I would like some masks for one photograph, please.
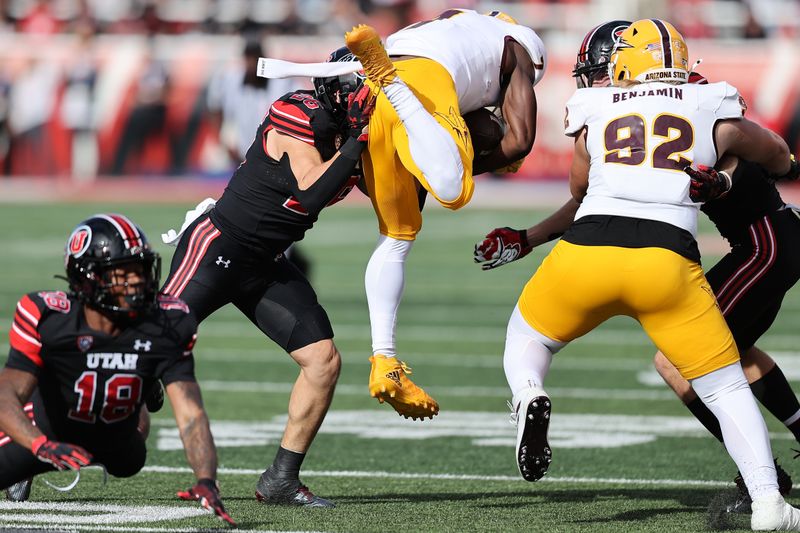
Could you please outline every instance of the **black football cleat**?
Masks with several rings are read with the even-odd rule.
[[[546,474],[552,459],[552,453],[547,440],[547,435],[551,410],[551,402],[546,392],[540,388],[529,388],[524,391],[519,401],[515,403],[514,413],[517,426],[516,458],[520,473],[525,480],[533,482],[540,479]]]
[[[32,478],[28,478],[12,485],[5,489],[7,500],[15,502],[23,502],[29,500],[32,484]]]
[[[156,413],[163,407],[165,396],[163,386],[160,380],[158,380],[149,393],[145,400],[145,404],[149,413]]]
[[[271,505],[286,505],[319,508],[331,508],[335,507],[335,503],[315,495],[297,478],[289,479],[285,479],[269,476],[266,470],[261,476],[256,486],[255,497],[261,503]]]

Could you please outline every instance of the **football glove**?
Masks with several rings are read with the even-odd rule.
[[[89,465],[93,456],[81,447],[66,443],[48,440],[46,436],[42,435],[34,440],[32,444],[32,453],[41,461],[52,464],[55,468],[62,471],[67,469],[78,470],[82,467]]]
[[[197,484],[185,491],[178,491],[176,495],[183,500],[193,500],[198,501],[203,508],[215,514],[219,519],[224,521],[231,525],[236,526],[235,522],[227,513],[221,500],[218,483],[214,480],[209,478],[198,479]]]
[[[526,230],[518,230],[505,227],[492,230],[483,241],[476,244],[474,251],[474,261],[481,264],[482,270],[489,270],[504,265],[521,258],[530,253],[533,248],[528,242]]]
[[[524,157],[503,167],[494,170],[493,173],[497,175],[511,174],[516,173],[520,169],[526,159]]]
[[[357,91],[348,95],[347,122],[348,135],[360,141],[365,142],[368,140],[367,128],[371,114],[374,111],[376,98],[369,86],[364,85]]]
[[[689,166],[684,167],[684,172],[688,174],[690,178],[690,188],[689,195],[691,200],[695,202],[707,202],[713,200],[722,196],[728,192],[732,186],[732,180],[730,175],[723,171],[718,171],[711,167],[699,164],[696,170]]]

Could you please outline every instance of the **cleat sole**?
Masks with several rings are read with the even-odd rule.
[[[546,474],[552,459],[552,453],[547,440],[547,434],[551,409],[551,404],[547,397],[537,397],[528,404],[521,436],[518,443],[517,456],[518,467],[523,478],[527,481],[538,481]]]

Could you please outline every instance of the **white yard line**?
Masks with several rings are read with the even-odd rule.
[[[412,479],[435,480],[478,481],[524,482],[519,476],[497,475],[478,475],[435,473],[419,473],[376,471],[325,471],[303,470],[303,477],[369,478],[386,479]],[[590,484],[665,486],[684,486],[725,487],[734,485],[729,481],[657,479],[608,478],[582,477],[552,477],[548,476],[541,480],[550,483],[567,483]],[[154,466],[144,466],[144,471],[160,473],[192,473],[191,469],[187,467]],[[249,469],[219,468],[219,473],[227,475],[258,475],[262,474],[262,469]]]

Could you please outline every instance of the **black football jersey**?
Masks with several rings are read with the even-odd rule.
[[[44,408],[56,434],[89,433],[135,429],[142,403],[160,378],[165,385],[177,381],[195,381],[192,349],[196,339],[197,323],[185,302],[173,297],[159,296],[157,309],[145,318],[125,328],[116,337],[88,328],[81,303],[73,296],[60,291],[28,293],[19,300],[10,332],[10,352],[6,366],[36,375]]]
[[[343,140],[334,116],[315,99],[312,91],[295,91],[284,95],[274,102],[259,127],[254,142],[247,151],[246,158],[235,171],[223,194],[209,216],[216,227],[248,247],[269,252],[282,251],[291,243],[302,239],[306,231],[311,228],[318,218],[319,210],[315,212],[303,205],[297,196],[297,183],[289,168],[288,157],[279,162],[266,151],[266,136],[269,131],[274,130],[314,146],[325,161],[332,157]],[[359,176],[354,175],[339,188],[334,196],[324,201],[322,205],[330,205],[344,198],[358,181]]]
[[[723,197],[706,203],[700,208],[716,226],[721,235],[733,245],[750,243],[748,228],[762,217],[783,207],[784,203],[774,183],[768,180],[767,172],[758,164],[740,160],[736,173],[740,176],[734,187]]]

